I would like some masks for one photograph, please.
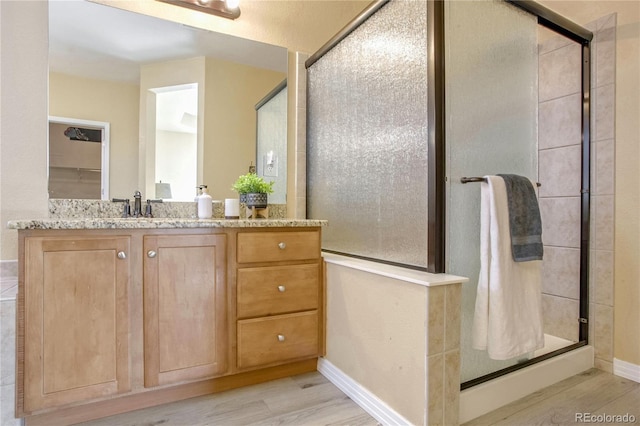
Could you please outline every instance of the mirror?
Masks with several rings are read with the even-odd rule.
[[[256,125],[256,105],[286,78],[288,49],[259,42],[190,27],[180,24],[88,1],[51,1],[49,5],[49,115],[110,123],[109,192],[104,198],[131,198],[135,190],[142,190],[144,198],[156,198],[155,189],[160,180],[173,186],[182,180],[175,176],[180,167],[179,156],[157,147],[158,132],[163,132],[162,138],[174,136],[172,149],[178,149],[185,134],[196,134],[195,167],[192,162],[187,168],[198,184],[207,184],[213,199],[238,197],[230,188],[238,176],[247,172],[251,163],[257,164]],[[193,108],[170,111],[156,105],[158,95],[174,87],[197,87],[197,112]],[[172,189],[172,194],[184,194],[172,201],[193,201],[195,188]],[[189,119],[190,126],[171,125],[161,121],[170,116],[180,120]],[[159,176],[155,168],[160,163],[175,175]],[[276,154],[282,163],[287,164],[285,152]],[[168,102],[178,107],[179,102]]]
[[[109,191],[109,123],[50,116],[48,132],[48,190],[50,198],[108,199],[107,195]]]

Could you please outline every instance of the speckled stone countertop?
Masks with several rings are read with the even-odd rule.
[[[54,219],[79,219],[88,218],[92,219],[101,218],[117,218],[121,217],[123,207],[122,203],[103,200],[65,199],[49,199],[49,218]],[[180,219],[187,218],[196,219],[196,203],[192,202],[172,202],[153,203],[153,218],[175,218]],[[286,205],[278,204],[269,204],[269,218],[274,219],[286,219]],[[213,201],[213,219],[224,219],[224,202],[220,201]],[[241,218],[245,218],[246,214],[245,209],[241,207],[240,212]]]
[[[82,229],[86,230],[93,229],[169,229],[192,228],[235,228],[292,227],[312,227],[325,226],[328,222],[324,220],[278,219],[197,219],[163,218],[132,218],[128,219],[116,218],[101,218],[93,219],[87,218],[75,219],[53,218],[51,219],[15,220],[8,222],[8,228],[21,230],[32,229]]]
[[[245,208],[240,209],[241,219],[224,220],[224,203],[217,201],[213,201],[213,219],[203,220],[195,218],[195,202],[170,202],[153,204],[153,210],[154,218],[119,218],[123,205],[116,202],[97,200],[52,199],[49,202],[49,217],[44,219],[11,220],[6,226],[10,229],[24,230],[29,229],[76,229],[80,230],[99,229],[162,229],[199,228],[292,227],[314,227],[327,225],[327,221],[313,220],[286,219],[286,205],[269,204],[269,219],[246,219]]]

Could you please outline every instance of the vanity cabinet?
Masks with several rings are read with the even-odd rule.
[[[130,238],[126,236],[89,236],[26,237],[23,244],[24,261],[27,266],[24,272],[24,358],[24,410],[29,412],[125,392],[130,389],[129,365],[129,307],[128,303]]]
[[[144,276],[143,280],[144,298],[144,386],[149,387],[212,377],[224,373],[227,367],[225,356],[228,345],[227,336],[226,287],[226,234],[221,234],[190,235],[153,235],[144,237]]]
[[[321,305],[320,234],[318,230],[286,232],[280,231],[240,232],[237,238],[237,280],[236,295],[237,327],[237,365],[240,370],[266,366],[319,355],[321,334],[320,326],[322,314]]]
[[[162,220],[108,219],[104,224],[115,228],[66,229],[76,222],[34,222],[43,228],[19,228],[19,277],[16,316],[16,414],[25,417],[25,425],[73,424],[131,410],[314,371],[323,348],[323,297],[319,226],[285,226],[279,221],[249,222],[243,227],[235,221],[201,222],[217,226],[193,228],[193,221],[186,221],[184,229],[174,227],[181,222],[167,218],[166,229]]]

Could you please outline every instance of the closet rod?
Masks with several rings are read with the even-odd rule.
[[[482,177],[462,177],[460,180],[460,182],[464,184],[474,182],[485,182],[487,181],[486,178]],[[539,188],[541,185],[541,183],[537,182],[536,181],[536,184]]]

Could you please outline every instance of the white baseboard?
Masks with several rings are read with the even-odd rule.
[[[640,383],[640,365],[638,365],[627,362],[614,358],[613,363],[613,373],[618,376],[626,378]]]
[[[394,410],[372,393],[324,358],[319,358],[317,368],[319,372],[354,401],[357,404],[378,421],[384,425],[394,425],[403,426],[412,424],[408,420]]]

